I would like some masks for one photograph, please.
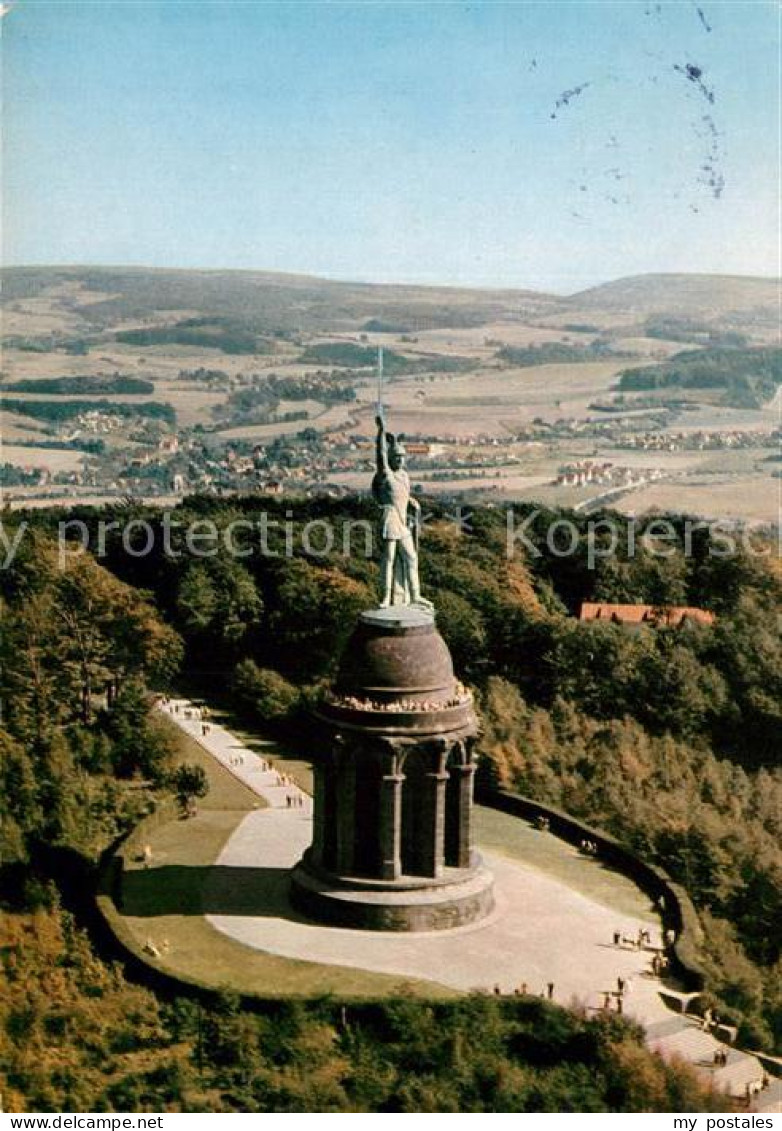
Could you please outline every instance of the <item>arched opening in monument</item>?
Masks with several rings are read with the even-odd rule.
[[[404,764],[404,772],[405,778],[402,791],[402,826],[401,841],[402,873],[410,875],[427,875],[422,852],[424,839],[434,834],[427,813],[428,793],[425,776],[427,768],[423,754],[420,750],[413,749],[407,754]]]
[[[445,864],[449,867],[458,867],[461,843],[460,824],[460,776],[456,767],[449,761],[447,768],[449,777],[446,786],[445,811]]]
[[[354,825],[354,874],[358,876],[376,876],[380,868],[381,858],[379,837],[380,815],[381,767],[376,764],[366,766],[363,773],[356,777]]]
[[[444,853],[446,866],[457,868],[469,867],[471,854],[470,834],[470,814],[472,802],[472,766],[463,764],[458,747],[450,755],[446,767],[448,774],[445,795],[445,836]]]

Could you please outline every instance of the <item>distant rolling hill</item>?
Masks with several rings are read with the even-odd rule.
[[[67,299],[92,325],[109,326],[124,320],[146,319],[163,312],[185,310],[242,321],[258,333],[281,330],[306,332],[356,330],[379,320],[402,332],[435,328],[474,326],[558,307],[558,298],[525,290],[494,290],[354,283],[304,276],[248,271],[159,270],[139,268],[83,267],[13,267],[2,271],[3,302],[7,304],[43,297],[56,288],[77,285],[82,294]],[[97,302],[87,292],[96,292]]]
[[[580,310],[594,309],[603,312],[626,312],[641,316],[660,314],[673,314],[681,316],[722,316],[741,311],[770,310],[777,311],[780,297],[780,279],[741,276],[684,274],[650,274],[619,279],[578,293],[569,297],[568,302]]]
[[[494,289],[354,283],[297,275],[256,271],[176,270],[127,267],[39,266],[5,268],[2,272],[2,302],[12,307],[27,300],[53,298],[95,330],[130,321],[148,322],[167,312],[186,311],[239,321],[255,333],[286,332],[316,333],[380,329],[385,326],[394,332],[477,326],[504,321],[527,322],[577,312],[601,314],[610,322],[612,314],[643,318],[658,315],[734,321],[745,313],[766,323],[778,315],[779,280],[736,276],[674,274],[645,275],[620,279],[566,297],[519,289]]]

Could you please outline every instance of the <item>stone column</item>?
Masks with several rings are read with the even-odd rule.
[[[424,811],[427,815],[428,835],[422,839],[419,858],[423,875],[438,877],[443,874],[445,855],[445,806],[446,788],[449,774],[439,767],[436,771],[427,773],[425,777],[427,788],[426,796],[423,800]]]
[[[455,866],[461,868],[469,867],[471,861],[472,843],[472,813],[473,779],[476,767],[473,763],[457,765],[453,767],[451,773],[456,775],[458,792],[458,811],[456,857],[454,861]]]
[[[354,867],[355,835],[355,796],[356,768],[352,749],[344,749],[341,753],[337,780],[336,847],[336,871],[341,875],[352,875]]]
[[[402,785],[405,779],[403,774],[392,772],[383,775],[380,780],[379,837],[380,874],[382,879],[389,880],[397,879],[402,873],[401,851]]]
[[[326,769],[322,763],[314,763],[313,768],[313,836],[311,850],[312,858],[317,865],[324,867],[325,839],[327,815],[326,810]]]

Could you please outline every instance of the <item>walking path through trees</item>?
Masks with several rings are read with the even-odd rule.
[[[170,699],[159,705],[177,724],[209,753],[217,759],[223,767],[264,800],[269,808],[294,809],[301,815],[303,809],[311,816],[311,799],[290,776],[275,766],[273,760],[260,757],[223,726],[212,721],[208,712],[186,699]]]
[[[265,803],[265,807],[247,814],[229,837],[205,877],[203,903],[206,917],[216,930],[246,946],[285,959],[361,969],[440,984],[456,990],[542,994],[566,1005],[579,1002],[591,1009],[619,1009],[645,1026],[649,1045],[666,1056],[677,1055],[691,1062],[719,1088],[743,1098],[752,1093],[754,1110],[780,1110],[780,1081],[760,1093],[765,1071],[757,1059],[722,1042],[691,1016],[670,1012],[661,995],[676,999],[676,985],[663,983],[651,970],[652,957],[662,951],[661,925],[643,892],[596,860],[584,861],[575,850],[547,832],[534,831],[534,855],[524,852],[525,821],[489,810],[478,811],[478,838],[484,858],[496,877],[497,909],[488,921],[446,932],[406,934],[355,931],[314,924],[289,907],[286,876],[311,839],[312,800],[276,761],[256,753],[188,699],[171,699],[160,706],[180,728]],[[648,930],[652,941],[641,946],[613,944],[616,930],[627,941]],[[547,848],[553,866],[542,866],[541,855]],[[625,983],[620,1005],[619,980]]]

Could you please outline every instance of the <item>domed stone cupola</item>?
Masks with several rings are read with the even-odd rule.
[[[455,682],[451,656],[445,643],[437,630],[431,614],[408,606],[363,612],[343,654],[336,683],[337,690],[355,694],[361,693],[383,700],[401,696],[407,699],[423,700],[452,692]]]
[[[436,628],[432,614],[409,607],[363,612],[345,650],[332,693],[324,701],[319,712],[320,717],[334,725],[393,734],[460,734],[466,737],[475,733],[476,723],[471,695],[455,676],[449,650]]]

